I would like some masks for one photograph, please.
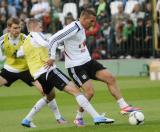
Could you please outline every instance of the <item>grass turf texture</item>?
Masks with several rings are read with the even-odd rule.
[[[52,112],[47,106],[40,111],[35,117],[33,122],[37,125],[37,128],[33,128],[31,129],[20,126],[21,121],[26,115],[37,100],[41,98],[40,94],[37,91],[34,87],[29,87],[21,81],[18,81],[10,87],[1,87],[0,90],[0,132],[12,132],[10,131],[19,132],[63,132],[61,131],[70,132],[130,132],[160,132],[160,81],[150,81],[149,78],[131,77],[122,77],[118,79],[118,84],[120,85],[123,95],[128,102],[135,106],[141,107],[145,116],[145,124],[138,126],[133,126],[129,125],[128,120],[128,116],[122,116],[119,112],[119,108],[113,97],[109,94],[108,89],[106,92],[106,88],[105,84],[98,82],[94,82],[95,91],[95,95],[91,103],[96,107],[97,111],[101,113],[106,112],[107,116],[115,119],[115,123],[111,125],[107,124],[97,126],[94,125],[91,117],[87,113],[84,119],[87,126],[83,128],[78,128],[73,124],[73,120],[75,116],[76,112],[77,105],[73,97],[63,92],[56,91],[56,97],[59,108],[61,112],[64,117],[69,123],[65,125],[60,125],[56,122]]]

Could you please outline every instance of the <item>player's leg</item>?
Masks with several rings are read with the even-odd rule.
[[[77,84],[77,86],[81,87],[86,98],[90,101],[94,94],[93,84],[90,78],[87,73],[85,66],[86,65],[82,66],[71,68],[68,69],[68,72],[71,78],[74,80],[75,84]],[[84,124],[83,117],[85,112],[84,111],[82,107],[79,107],[79,109],[77,111],[76,117],[74,121],[74,123],[78,126],[84,126]]]
[[[112,95],[116,100],[121,110],[120,112],[123,114],[126,114],[136,110],[140,110],[140,108],[137,108],[129,106],[127,102],[126,102],[122,96],[121,92],[117,84],[116,79],[108,70],[104,69],[100,70],[96,72],[96,77],[97,79],[106,83],[108,87],[110,92]]]
[[[68,122],[62,117],[62,116],[59,110],[55,97],[55,95],[54,95],[54,99],[52,99],[52,96],[50,100],[50,95],[46,96],[43,91],[43,89],[41,85],[38,81],[39,80],[37,80],[33,82],[33,84],[36,88],[42,95],[47,97],[48,102],[47,103],[51,110],[52,110],[57,122],[60,124],[64,124]],[[53,88],[54,93],[55,93],[54,89]]]
[[[2,86],[6,84],[7,84],[7,80],[1,76],[0,77],[0,86]]]
[[[89,101],[91,100],[94,95],[94,91],[93,87],[94,87],[91,79],[87,80],[84,84],[83,83],[81,87],[85,95]]]
[[[82,85],[81,87],[83,91],[83,93],[88,100],[90,101],[94,95],[94,93],[93,84],[91,79],[90,79],[83,84]],[[84,109],[82,107],[79,107],[78,111],[77,109],[77,112],[74,122],[77,126],[84,126],[85,124],[83,120],[83,117],[85,113]]]
[[[33,107],[26,117],[23,119],[22,124],[22,125],[27,126],[31,126],[29,125],[34,123],[31,123],[31,122],[33,118],[39,110],[41,110],[47,103],[48,105],[52,111],[55,116],[56,120],[59,124],[63,124],[67,122],[63,119],[63,118],[59,110],[58,106],[54,97],[55,97],[54,89],[51,93],[51,95],[48,95],[44,94],[42,86],[36,79],[36,81],[33,79],[28,71],[27,71],[20,73],[20,79],[30,86],[34,85],[36,88],[44,97],[37,101],[37,102]],[[28,120],[26,125],[25,124],[24,120]],[[35,127],[35,125],[33,125],[30,127]]]
[[[115,120],[111,119],[100,116],[90,103],[87,99],[80,91],[80,89],[79,89],[72,83],[68,77],[59,70],[57,69],[55,69],[53,73],[54,74],[58,75],[54,77],[54,76],[53,74],[53,79],[56,79],[55,83],[55,87],[57,87],[57,88],[66,92],[74,96],[75,96],[75,98],[78,104],[93,117],[95,123],[113,123],[114,121]]]
[[[3,86],[4,85],[8,87],[14,82],[18,79],[18,78],[17,74],[19,73],[14,73],[10,72],[3,68],[1,71],[0,76],[0,86]]]
[[[97,71],[96,75],[97,79],[102,81],[106,83],[109,89],[110,93],[114,96],[116,100],[120,100],[118,99],[122,98],[122,96],[119,88],[116,82],[116,79],[108,70],[105,69]]]
[[[39,80],[33,80],[32,84],[33,84],[38,91],[39,91],[42,96],[46,96],[45,95],[43,91],[43,89],[41,85],[38,81]]]
[[[48,97],[44,97],[37,101],[36,103],[32,108],[25,118],[23,119],[21,123],[23,126],[33,128],[37,126],[35,125],[34,125],[32,121],[35,115],[46,105],[48,105],[46,104],[54,98],[54,93],[52,92],[51,91],[49,95],[48,93]],[[51,100],[48,100],[49,99]]]
[[[55,99],[55,89],[53,88],[51,93],[47,94],[46,95],[48,101],[48,105],[51,109],[53,112],[57,122],[60,124],[66,124],[67,122],[62,116],[59,110],[57,103]],[[54,99],[52,99],[53,97],[54,94]]]
[[[113,119],[107,118],[100,115],[99,114],[90,103],[85,96],[81,93],[79,89],[77,88],[76,87],[72,82],[70,82],[64,87],[64,91],[74,96],[75,96],[75,98],[77,102],[79,105],[80,106],[91,115],[95,124],[104,123],[113,123],[114,121]]]

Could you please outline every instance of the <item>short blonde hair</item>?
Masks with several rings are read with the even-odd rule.
[[[18,18],[14,18],[12,17],[8,19],[7,22],[7,26],[10,27],[13,25],[11,24],[15,24],[19,25],[20,24],[20,20]]]
[[[29,30],[33,28],[33,27],[37,25],[37,23],[42,22],[40,20],[33,18],[31,18],[26,21],[27,29]]]

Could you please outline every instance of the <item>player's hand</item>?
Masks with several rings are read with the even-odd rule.
[[[52,66],[53,66],[53,65],[55,61],[56,60],[50,59],[48,59],[45,63],[45,68],[48,69]]]

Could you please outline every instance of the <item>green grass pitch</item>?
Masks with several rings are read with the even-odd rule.
[[[78,128],[73,124],[73,120],[76,114],[77,104],[73,97],[63,92],[56,91],[56,97],[59,108],[61,112],[64,117],[69,123],[65,125],[59,125],[55,120],[54,116],[51,111],[47,106],[40,111],[34,118],[34,122],[37,126],[37,128],[33,128],[31,129],[23,127],[20,124],[21,121],[29,111],[34,104],[41,96],[34,87],[28,87],[27,85],[20,81],[17,82],[10,87],[1,87],[0,90],[0,132],[64,132],[62,131],[69,132],[160,132],[160,81],[151,81],[146,77],[122,77],[118,79],[118,83],[121,88],[123,95],[127,101],[131,104],[142,108],[145,116],[145,124],[138,126],[133,126],[129,125],[128,120],[128,116],[122,116],[119,112],[119,108],[113,97],[109,94],[108,90],[104,84],[99,82],[94,82],[95,91],[95,95],[92,101],[92,103],[99,113],[106,112],[107,115],[115,119],[115,123],[110,125],[109,124],[105,125],[94,125],[90,116],[86,113],[84,120],[87,126],[82,128]]]

